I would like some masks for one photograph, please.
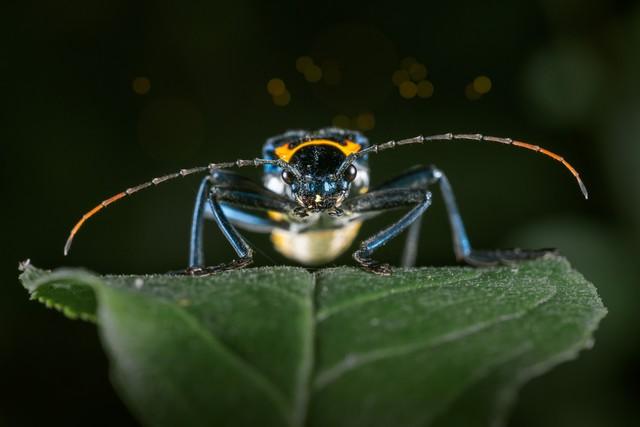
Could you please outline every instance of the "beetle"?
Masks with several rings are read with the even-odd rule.
[[[455,255],[458,260],[477,266],[504,264],[540,257],[549,250],[504,250],[480,251],[472,248],[457,206],[452,188],[444,172],[434,166],[416,166],[370,190],[369,155],[405,146],[418,145],[432,142],[461,140],[499,143],[527,149],[546,155],[563,164],[576,179],[584,197],[588,198],[587,190],[578,173],[564,158],[544,148],[513,139],[471,134],[449,133],[389,141],[372,145],[361,132],[332,127],[326,127],[315,131],[291,130],[267,140],[263,147],[261,158],[223,163],[213,163],[158,177],[110,197],[82,216],[70,232],[64,250],[66,256],[76,234],[86,221],[102,209],[127,196],[176,178],[206,172],[198,191],[193,212],[189,246],[189,264],[185,274],[206,275],[244,267],[252,263],[253,251],[239,230],[270,233],[275,250],[302,264],[315,265],[330,262],[348,249],[356,237],[362,222],[387,211],[404,208],[408,210],[400,219],[362,242],[352,256],[363,270],[387,276],[393,271],[389,264],[376,261],[372,256],[374,252],[407,229],[407,235],[401,262],[402,267],[413,266],[416,258],[421,218],[432,203],[431,186],[439,186],[450,224]],[[213,219],[236,253],[238,258],[230,262],[212,266],[205,266],[203,251],[203,224],[205,219]],[[245,167],[263,167],[262,184],[231,170]]]

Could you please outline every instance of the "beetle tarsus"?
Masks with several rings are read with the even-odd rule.
[[[221,272],[241,269],[249,265],[253,262],[253,259],[249,257],[243,258],[236,259],[228,263],[224,263],[214,266],[190,267],[182,271],[175,273],[179,275],[184,275],[198,277],[208,276],[216,274]]]
[[[392,275],[392,268],[389,264],[376,261],[369,257],[362,254],[358,251],[353,254],[353,258],[357,261],[359,265],[363,270],[379,275],[384,276],[388,276]]]
[[[492,250],[472,250],[471,253],[463,258],[465,262],[473,266],[481,267],[501,265],[512,265],[521,261],[537,259],[550,254],[558,254],[557,250],[552,248],[538,249],[533,250],[514,248],[515,249]]]

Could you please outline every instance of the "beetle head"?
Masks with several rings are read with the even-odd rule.
[[[356,166],[352,165],[342,171],[340,167],[344,161],[345,157],[341,152],[330,146],[307,146],[294,155],[289,164],[299,173],[293,173],[285,169],[282,173],[282,179],[289,187],[294,198],[303,209],[312,212],[325,211],[339,207],[349,193],[351,184],[357,174]]]

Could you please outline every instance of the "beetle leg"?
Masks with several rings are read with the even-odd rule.
[[[454,246],[454,251],[457,259],[462,260],[471,265],[478,266],[488,266],[502,264],[510,264],[518,261],[538,258],[555,250],[551,249],[545,249],[529,250],[521,249],[487,250],[489,251],[472,249],[470,242],[464,227],[450,183],[443,172],[434,166],[430,166],[424,171],[431,176],[429,177],[430,181],[439,183],[441,191],[449,218]]]
[[[189,245],[189,262],[188,264],[190,269],[199,266],[203,266],[203,261],[202,234],[204,218],[203,216],[207,198],[211,187],[211,176],[206,176],[201,182],[196,198],[194,211],[192,217]]]
[[[381,188],[422,188],[426,189],[430,185],[439,184],[450,224],[455,255],[458,260],[462,260],[471,253],[471,247],[455,198],[453,191],[445,174],[439,169],[434,166],[420,166],[411,169],[398,177],[389,181],[381,186]]]
[[[419,166],[410,169],[397,177],[390,180],[380,186],[380,189],[417,188],[427,189],[429,185],[438,183],[444,200],[451,229],[455,255],[458,260],[464,260],[472,253],[470,242],[460,215],[453,191],[445,174],[439,169],[434,166]],[[407,242],[408,245],[418,245],[418,235],[419,229],[410,231],[408,240],[412,239],[416,243]],[[409,246],[405,252],[408,257],[407,251],[413,249]]]
[[[472,248],[459,212],[452,188],[445,174],[435,166],[419,166],[410,169],[406,172],[381,185],[378,189],[409,188],[422,188],[427,189],[430,184],[439,184],[449,219],[456,258],[474,266],[487,266],[501,264],[510,264],[518,261],[538,258],[554,251],[554,249],[541,249],[535,250],[513,249],[481,251]],[[403,255],[403,260],[410,255],[414,245],[418,243],[418,232],[411,230],[419,224],[417,220],[410,230]]]
[[[391,269],[390,265],[377,262],[371,258],[372,253],[384,245],[414,223],[427,209],[431,203],[431,192],[420,189],[390,189],[374,191],[345,201],[344,208],[347,212],[360,213],[382,211],[409,206],[415,206],[396,222],[362,242],[359,249],[353,255],[354,259],[358,262],[363,269],[382,275],[391,275]]]
[[[383,183],[372,191],[380,190],[395,189],[419,188],[427,190],[430,183],[432,174],[429,167],[421,166],[415,166]],[[401,259],[401,267],[413,267],[416,261],[421,228],[422,216],[420,216],[414,223],[409,226]]]
[[[557,254],[557,250],[553,248],[537,249],[533,250],[527,249],[512,248],[514,249],[488,250],[472,250],[470,254],[464,257],[464,261],[471,265],[479,267],[499,265],[507,265],[514,264],[520,261],[536,259],[549,254]]]
[[[194,275],[206,275],[228,270],[241,268],[251,263],[253,252],[249,245],[235,227],[256,231],[269,231],[281,225],[276,222],[245,210],[252,210],[273,211],[281,213],[288,213],[295,207],[295,203],[254,183],[246,178],[231,172],[220,170],[202,180],[197,196],[192,221],[189,258],[189,267],[184,273]],[[239,258],[231,262],[209,267],[204,266],[204,260],[202,246],[202,232],[206,207],[207,203],[209,208],[206,213],[210,214],[235,251]]]
[[[400,265],[405,268],[414,267],[416,262],[419,240],[421,229],[422,217],[419,217],[414,223],[409,226],[405,240],[405,244],[402,252],[401,261]]]

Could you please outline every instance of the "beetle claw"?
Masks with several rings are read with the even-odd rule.
[[[392,268],[389,264],[376,261],[371,258],[362,255],[357,252],[353,256],[358,263],[360,267],[364,270],[378,275],[385,276],[390,276],[392,273]]]

